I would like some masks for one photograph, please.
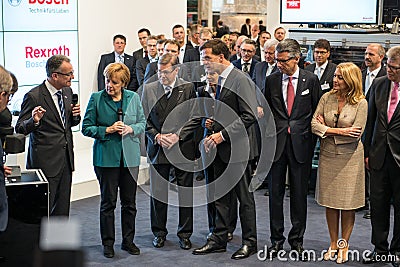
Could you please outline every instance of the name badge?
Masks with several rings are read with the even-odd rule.
[[[326,83],[326,82],[322,85],[321,86],[322,91],[323,90],[327,90],[330,89],[329,83]]]

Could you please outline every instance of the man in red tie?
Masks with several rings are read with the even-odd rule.
[[[277,136],[275,157],[271,170],[271,183],[269,189],[270,219],[270,229],[272,246],[268,248],[269,258],[277,257],[278,252],[282,250],[285,241],[284,230],[283,202],[287,169],[289,169],[291,222],[292,226],[288,236],[288,241],[293,251],[297,254],[300,260],[306,261],[308,256],[304,253],[303,238],[306,226],[308,178],[311,170],[311,161],[316,139],[311,132],[311,119],[315,110],[322,92],[318,77],[312,73],[299,68],[298,63],[300,56],[300,46],[296,40],[290,39],[285,39],[276,46],[275,58],[280,72],[276,72],[266,77],[265,86],[265,96],[274,116]]]
[[[386,76],[376,78],[370,88],[370,96],[368,101],[369,107],[364,146],[365,146],[365,160],[366,168],[370,170],[371,175],[370,182],[370,198],[372,233],[372,243],[374,246],[374,251],[363,260],[363,263],[374,263],[383,258],[382,255],[386,256],[391,253],[392,266],[399,266],[400,262],[400,222],[398,219],[400,215],[400,114],[398,105],[399,99],[400,65],[400,46],[395,46],[388,50],[387,55]],[[389,247],[388,238],[390,223],[390,208],[392,202],[394,209],[394,217],[393,236]]]

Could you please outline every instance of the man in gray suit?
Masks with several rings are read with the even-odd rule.
[[[46,64],[47,79],[40,85],[32,89],[25,94],[18,120],[15,127],[16,132],[26,135],[30,134],[26,166],[27,169],[41,169],[49,182],[49,201],[50,215],[57,216],[69,216],[72,173],[74,170],[74,157],[72,132],[71,127],[79,124],[81,119],[80,114],[80,104],[72,105],[72,95],[71,82],[74,77],[74,72],[69,58],[63,55],[56,55],[49,58]]]

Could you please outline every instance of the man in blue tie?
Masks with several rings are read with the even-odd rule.
[[[63,55],[56,55],[49,58],[46,64],[47,79],[40,85],[32,89],[25,94],[23,102],[21,106],[21,112],[15,127],[16,132],[27,135],[30,134],[29,145],[26,164],[26,169],[41,169],[49,182],[49,201],[50,215],[55,216],[69,216],[72,173],[74,170],[74,160],[72,132],[71,127],[78,125],[81,119],[80,114],[80,104],[72,105],[72,95],[71,82],[74,77],[74,73],[72,65],[69,58]]]

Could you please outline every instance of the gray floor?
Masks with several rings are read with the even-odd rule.
[[[79,201],[73,202],[71,208],[71,216],[79,219],[83,226],[82,237],[82,244],[86,260],[86,266],[176,266],[259,266],[272,263],[262,261],[255,255],[247,259],[238,261],[230,259],[231,255],[240,247],[241,242],[240,233],[240,222],[234,234],[234,238],[228,245],[227,252],[223,253],[200,256],[191,255],[191,251],[180,250],[178,243],[178,239],[175,234],[177,226],[177,207],[169,207],[168,226],[169,233],[164,247],[160,249],[154,248],[151,243],[153,236],[150,230],[149,216],[149,197],[142,189],[138,189],[137,196],[137,206],[138,212],[136,222],[136,230],[135,243],[141,250],[141,255],[137,256],[130,255],[120,249],[121,235],[119,220],[119,208],[116,212],[116,241],[115,250],[116,254],[113,259],[107,259],[103,257],[99,229],[99,196]],[[324,209],[316,204],[314,198],[308,197],[308,212],[307,227],[304,244],[305,249],[316,251],[316,257],[320,257],[321,251],[329,246],[329,238],[325,221]],[[258,250],[262,249],[270,244],[269,237],[268,198],[263,195],[266,190],[258,190],[255,194],[257,208]],[[362,255],[365,250],[372,249],[370,242],[370,221],[362,218],[364,212],[357,212],[355,227],[350,242],[350,249]],[[205,205],[194,208],[194,232],[191,238],[194,247],[202,246],[205,242],[207,231],[207,217]],[[317,260],[305,263],[289,259],[285,261],[279,261],[275,259],[272,264],[276,266],[319,266],[323,265],[330,266],[337,265],[333,262],[321,262]],[[285,223],[286,229],[285,234],[286,236],[290,225],[289,216],[289,198],[285,197]],[[348,261],[347,266],[362,266],[361,260],[354,260]],[[390,266],[387,264],[378,264],[375,266]],[[284,249],[289,250],[287,242]],[[143,188],[146,192],[148,187]]]

